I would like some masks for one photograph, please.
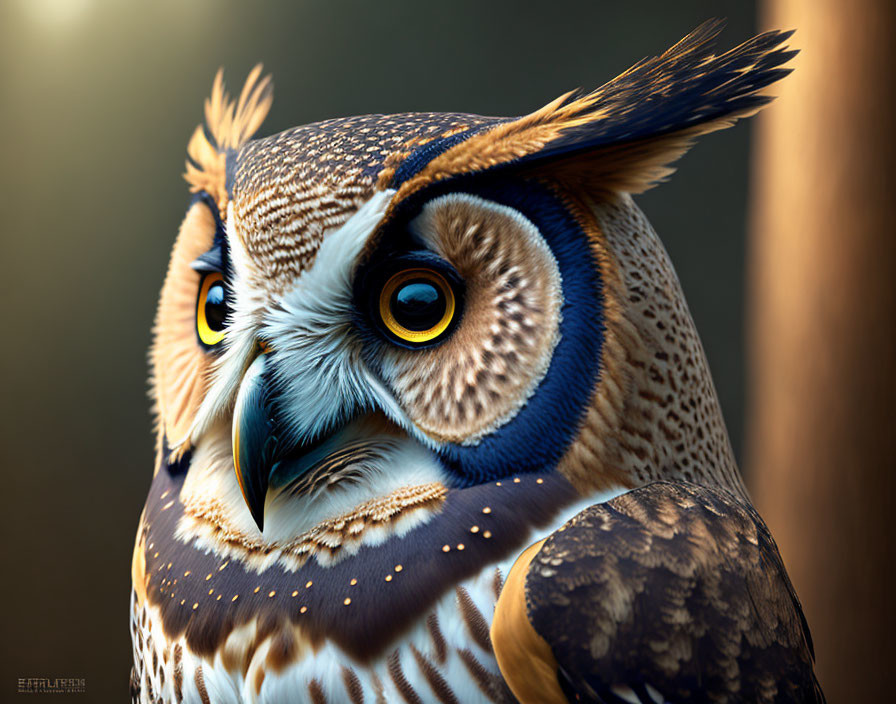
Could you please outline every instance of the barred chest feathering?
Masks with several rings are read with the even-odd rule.
[[[503,581],[518,554],[528,545],[555,530],[584,506],[604,497],[581,498],[564,478],[554,475],[524,475],[466,489],[450,490],[441,485],[424,485],[405,490],[405,495],[363,505],[347,516],[328,522],[288,545],[270,545],[266,550],[241,553],[231,536],[218,535],[217,548],[192,525],[196,520],[180,500],[184,477],[162,469],[155,478],[135,550],[131,621],[134,656],[133,688],[142,702],[364,702],[513,702],[493,655],[488,631]]]

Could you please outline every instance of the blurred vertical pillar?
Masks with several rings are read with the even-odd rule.
[[[759,119],[754,169],[748,331],[751,378],[748,385],[747,469],[756,503],[775,536],[803,605],[815,640],[819,677],[830,702],[887,701],[893,694],[892,669],[896,656],[894,573],[896,528],[896,128],[896,3],[889,0],[765,0],[761,23],[766,27],[797,29],[791,45],[802,50],[792,75],[775,88],[780,97]]]

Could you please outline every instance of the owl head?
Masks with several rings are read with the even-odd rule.
[[[329,120],[252,141],[272,102],[271,82],[256,67],[236,101],[227,96],[220,72],[205,106],[205,122],[189,141],[186,177],[193,195],[174,247],[159,306],[151,361],[158,420],[159,468],[187,473],[182,496],[189,517],[227,539],[282,542],[369,501],[386,514],[395,506],[424,505],[444,492],[534,472],[557,472],[584,494],[673,476],[742,490],[705,359],[672,266],[656,234],[630,198],[663,179],[697,136],[728,126],[769,102],[760,91],[786,73],[785,33],[765,33],[726,53],[712,53],[719,25],[709,22],[660,56],[643,61],[595,91],[567,93],[522,118],[492,118],[450,113],[378,115]]]

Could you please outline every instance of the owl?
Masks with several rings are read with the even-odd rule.
[[[646,59],[595,91],[567,93],[525,117],[497,118],[451,113],[376,115],[328,120],[253,140],[272,102],[271,79],[254,68],[237,99],[230,98],[218,73],[200,126],[189,141],[186,179],[193,194],[174,246],[159,303],[151,359],[157,442],[155,470],[133,551],[130,625],[133,645],[132,699],[141,702],[596,702],[821,701],[809,629],[774,542],[750,501],[735,464],[704,354],[670,260],[632,197],[662,180],[696,137],[728,126],[770,101],[761,91],[788,72],[787,33],[766,32],[725,53],[713,52],[720,25],[710,21],[658,57]]]

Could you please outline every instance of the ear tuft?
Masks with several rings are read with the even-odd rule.
[[[402,184],[403,196],[445,178],[506,168],[537,169],[537,173],[592,189],[637,193],[647,189],[672,172],[669,165],[685,152],[697,136],[732,125],[738,119],[755,113],[772,99],[761,91],[791,71],[781,67],[797,53],[781,46],[793,32],[768,31],[720,55],[712,52],[724,22],[714,20],[706,22],[658,57],[645,59],[593,92],[574,91],[561,96],[535,112],[481,132],[440,154],[413,178]]]
[[[210,97],[206,99],[204,107],[205,123],[197,127],[188,144],[185,178],[190,185],[190,191],[194,193],[204,191],[214,199],[221,214],[225,212],[227,199],[226,182],[226,156],[228,151],[237,149],[247,142],[260,127],[268,113],[273,101],[273,83],[270,75],[262,76],[263,65],[257,64],[250,73],[237,100],[232,100],[225,88],[222,68],[217,72]]]

